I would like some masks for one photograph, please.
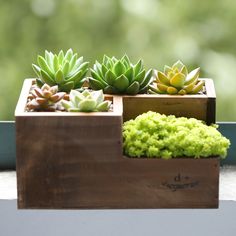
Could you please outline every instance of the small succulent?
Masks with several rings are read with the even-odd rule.
[[[125,55],[120,59],[113,57],[111,58],[105,55],[104,55],[102,63],[96,62],[91,70],[91,76],[89,80],[90,87],[95,90],[103,89],[104,93],[111,94],[127,94],[134,95],[140,93],[146,93],[149,85],[151,81],[153,72],[152,69],[146,72],[143,66],[143,62],[144,61],[140,60],[134,66],[130,61],[127,55]]]
[[[102,90],[96,91],[91,91],[91,92],[87,89],[86,89],[82,92],[80,92],[72,89],[69,95],[69,100],[70,101],[62,100],[62,105],[67,111],[72,112],[99,112],[108,111],[111,105],[111,101],[104,100],[104,95]]]
[[[30,111],[55,111],[58,107],[58,102],[62,100],[64,98],[65,94],[64,92],[58,92],[58,86],[56,86],[50,87],[49,85],[45,84],[40,88],[39,87],[35,87],[32,89],[28,98],[27,109]]]
[[[164,68],[164,73],[157,71],[157,73],[156,80],[154,84],[150,86],[150,93],[169,94],[177,94],[181,95],[190,94],[196,94],[200,92],[203,88],[205,82],[198,79],[200,71],[200,67],[195,69],[189,73],[186,67],[181,61],[176,61],[178,62],[174,63],[172,67],[166,66]]]
[[[61,50],[58,55],[51,52],[45,51],[45,58],[39,55],[37,59],[39,65],[31,64],[34,70],[38,77],[36,80],[37,85],[40,87],[45,83],[51,86],[58,85],[59,91],[70,92],[70,90],[80,88],[84,84],[85,80],[85,76],[88,70],[88,62],[83,62],[83,57],[78,57],[77,53],[73,53],[72,49],[70,49],[65,53]]]

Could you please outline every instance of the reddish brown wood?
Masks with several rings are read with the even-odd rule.
[[[132,119],[145,112],[149,111],[153,111],[168,115],[174,115],[178,117],[184,116],[190,118],[196,118],[204,121],[208,124],[215,123],[215,101],[216,99],[214,85],[212,79],[203,79],[205,82],[206,94],[200,95],[147,95],[125,96],[123,97],[124,115],[124,121]]]
[[[122,139],[121,135],[122,119],[122,97],[116,96],[111,97],[114,104],[114,111],[105,113],[82,113],[24,112],[26,100],[32,81],[27,80],[24,85],[16,111],[17,172],[18,202],[18,208],[40,208],[61,209],[65,208],[78,209],[123,208],[218,208],[219,158],[196,159],[188,158],[183,158],[167,160],[159,159],[143,159],[129,158],[122,156]]]

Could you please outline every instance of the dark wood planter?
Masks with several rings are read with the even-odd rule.
[[[166,95],[162,94],[158,95],[147,95],[125,96],[123,97],[124,115],[124,121],[132,119],[136,117],[140,114],[150,111],[153,111],[168,115],[174,115],[178,117],[183,116],[189,118],[194,118],[198,119],[203,120],[208,124],[215,123],[216,97],[215,89],[212,79],[201,79],[205,81],[205,94],[199,95]]]
[[[122,155],[122,121],[123,105],[121,96],[111,96],[114,106],[113,112],[102,113],[30,112],[25,112],[27,97],[33,80],[26,80],[24,84],[16,110],[17,175],[18,201],[18,208],[77,209],[132,208],[218,208],[219,161],[217,157],[200,159],[182,158],[166,160],[160,159],[129,158]],[[127,115],[124,109],[124,116]]]

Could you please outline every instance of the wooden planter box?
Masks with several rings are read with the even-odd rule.
[[[39,112],[25,112],[27,97],[33,80],[26,80],[15,112],[16,120],[17,168],[18,208],[77,209],[128,208],[218,208],[219,159],[216,157],[201,159],[182,158],[167,160],[160,159],[128,158],[122,155],[122,122],[123,104],[121,96],[111,96],[114,106],[113,112],[99,113]],[[124,111],[124,116],[128,115]]]
[[[124,112],[124,121],[132,119],[136,117],[140,114],[150,111],[155,111],[161,113],[161,114],[172,115],[179,117],[183,116],[189,118],[194,118],[198,119],[203,120],[208,124],[215,123],[216,97],[214,85],[212,79],[201,79],[205,81],[205,94],[199,95],[163,95],[165,94],[157,95],[148,95],[124,96],[123,100]]]

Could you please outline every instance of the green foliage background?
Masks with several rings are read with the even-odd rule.
[[[217,93],[217,120],[228,120],[235,121],[236,113],[236,108],[234,104],[236,84],[236,42],[236,27],[234,27],[236,19],[236,2],[231,0],[200,1],[196,0],[109,0],[36,0],[0,0],[0,72],[1,76],[0,91],[0,120],[13,120],[15,107],[24,78],[34,77],[30,63],[35,62],[37,54],[42,54],[45,49],[57,52],[61,49],[72,48],[92,63],[97,59],[101,59],[103,53],[120,57],[126,52],[134,62],[143,57],[146,67],[162,69],[165,64],[171,64],[179,58],[192,69],[197,66],[201,66],[201,77],[210,77],[214,79]]]

